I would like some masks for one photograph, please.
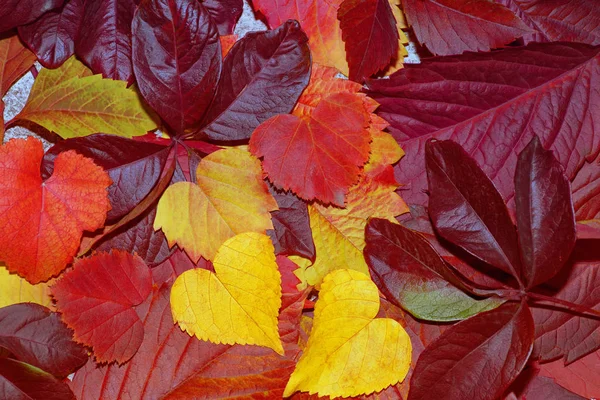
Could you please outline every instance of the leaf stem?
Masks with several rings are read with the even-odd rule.
[[[600,311],[563,300],[559,299],[549,296],[542,295],[537,293],[527,293],[527,297],[531,299],[551,303],[558,306],[557,308],[562,309],[563,312],[565,307],[569,311],[575,311],[582,314],[587,315],[590,317],[600,318]]]

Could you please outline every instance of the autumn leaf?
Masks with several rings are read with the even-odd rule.
[[[8,0],[2,2],[0,5],[0,33],[25,24],[32,22],[46,12],[61,6],[65,0],[47,0],[40,3],[38,0]]]
[[[273,228],[270,217],[269,211],[278,209],[276,203],[269,193],[266,185],[262,178],[259,162],[243,149],[228,148],[213,153],[202,159],[196,171],[197,185],[189,182],[176,183],[168,188],[163,194],[159,202],[154,226],[155,230],[162,229],[172,247],[176,242],[195,262],[202,256],[210,260],[214,258],[217,250],[226,240],[240,233],[252,231],[262,233]]]
[[[377,287],[371,282],[368,276],[354,270],[336,270],[325,277],[315,307],[315,313],[313,325],[307,345],[285,389],[284,398],[299,390],[333,397],[342,396],[346,397],[372,393],[403,380],[410,366],[411,356],[411,344],[408,335],[399,323],[391,319],[383,318],[374,319],[379,310],[379,295]],[[361,380],[357,377],[370,377]]]
[[[567,364],[561,359],[546,363],[540,365],[540,376],[551,378],[564,388],[580,395],[587,399],[597,398],[600,397],[600,389],[599,370],[598,365],[600,365],[600,350],[584,357],[574,362]]]
[[[226,241],[216,254],[213,262],[215,273],[202,269],[186,271],[176,279],[171,292],[171,306],[174,319],[184,331],[202,340],[227,344],[250,344],[268,347],[283,355],[283,349],[277,327],[277,317],[281,302],[281,277],[275,260],[274,249],[268,236],[258,233],[242,233]]]
[[[9,358],[0,358],[0,392],[6,399],[59,400],[75,400],[75,397],[67,384],[48,373],[31,365]]]
[[[0,265],[0,308],[18,303],[33,302],[48,307],[51,305],[50,291],[47,284],[43,283],[32,285],[24,279],[14,274],[11,274],[5,267]]]
[[[202,0],[202,5],[207,9],[221,36],[232,35],[236,24],[242,14],[243,8],[243,0]]]
[[[107,212],[110,208],[106,190],[111,182],[107,174],[90,160],[73,152],[62,153],[56,158],[54,172],[50,178],[43,182],[40,176],[40,167],[43,155],[42,142],[33,138],[15,139],[0,148],[0,171],[3,171],[0,186],[0,196],[3,200],[0,206],[0,230],[4,233],[0,238],[0,259],[4,261],[9,271],[18,273],[33,284],[47,280],[61,272],[72,259],[77,250],[83,231],[92,231],[104,225]]]

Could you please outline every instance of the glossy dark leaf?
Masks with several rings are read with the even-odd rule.
[[[233,34],[235,26],[241,15],[243,10],[243,0],[202,0],[202,3],[210,14],[213,21],[217,27],[219,35],[229,35]]]
[[[218,32],[207,10],[197,0],[148,0],[141,3],[133,20],[133,62],[136,79],[141,93],[150,106],[154,109],[175,133],[181,134],[187,129],[192,129],[198,126],[214,94],[215,87],[221,70],[221,52]]]
[[[75,397],[67,384],[61,381],[48,373],[28,364],[8,358],[0,358],[0,398],[9,400],[75,400]]]
[[[444,238],[491,265],[520,279],[520,266],[518,242],[516,231],[503,200],[493,184],[470,156],[457,143],[450,141],[431,141],[426,144],[425,150],[426,166],[429,189],[429,214],[436,231]]]
[[[84,10],[83,4],[85,0],[68,0],[62,8],[48,12],[37,20],[30,24],[19,27],[18,31],[20,37],[36,55],[39,61],[44,67],[53,69],[59,67],[70,57],[74,54],[75,44]]]
[[[555,275],[564,266],[574,247],[576,238],[575,219],[570,185],[562,167],[550,151],[545,151],[536,135],[519,156],[515,176],[515,198],[517,226],[523,264],[523,276],[528,288],[535,286],[546,281]]]
[[[83,365],[88,359],[87,352],[84,347],[72,341],[72,332],[60,320],[58,314],[51,312],[45,307],[32,303],[23,303],[9,306],[0,309],[0,346],[10,351],[16,359],[35,366],[61,378],[65,377]]]
[[[434,399],[457,400],[493,400],[499,398],[521,371],[530,355],[534,333],[533,321],[528,305],[524,303],[507,303],[493,310],[476,315],[449,328],[423,351],[417,363],[412,379],[408,400]]]
[[[257,126],[274,115],[289,113],[293,108],[300,95],[308,83],[310,75],[310,52],[307,43],[308,39],[298,23],[290,20],[276,29],[270,31],[249,33],[235,44],[225,58],[221,78],[212,104],[204,120],[205,126],[202,130],[208,137],[215,140],[230,141],[248,139]]]
[[[397,55],[399,35],[395,20],[389,0],[344,0],[337,11],[346,51],[349,68],[349,78],[355,81],[360,82],[388,66],[393,57]]]
[[[22,25],[24,25],[32,22],[48,11],[61,7],[65,0],[3,0],[0,4],[0,33]]]

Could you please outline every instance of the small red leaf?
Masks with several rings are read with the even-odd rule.
[[[0,358],[0,398],[14,400],[75,400],[75,397],[67,384],[59,380],[53,376],[30,365],[8,358]]]

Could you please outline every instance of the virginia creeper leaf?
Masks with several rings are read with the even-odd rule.
[[[10,305],[18,303],[30,302],[39,304],[48,307],[51,305],[50,291],[47,284],[43,283],[32,285],[24,279],[14,274],[11,274],[4,266],[0,265],[0,307],[4,307]]]
[[[281,26],[271,31],[249,33],[237,42],[230,51],[224,61],[222,74],[213,101],[204,118],[204,124],[208,124],[202,130],[210,139],[228,141],[248,139],[259,124],[276,115],[289,113],[293,108],[298,98],[308,83],[310,67],[310,54],[306,36],[296,21],[288,21]]]
[[[367,275],[353,270],[335,270],[324,278],[319,297],[315,305],[315,314],[313,326],[307,345],[285,389],[284,396],[288,396],[298,390],[334,397],[341,396],[347,397],[373,393],[403,380],[410,366],[411,354],[411,343],[408,335],[398,322],[387,318],[375,318],[379,310],[379,295],[377,287],[373,284]],[[367,375],[370,379],[357,379]]]
[[[4,261],[9,271],[17,273],[33,284],[47,280],[64,269],[76,253],[83,231],[92,231],[103,226],[107,212],[110,208],[106,190],[111,182],[107,174],[90,160],[73,152],[62,153],[55,159],[55,167],[53,175],[43,182],[40,176],[40,170],[43,154],[43,147],[40,141],[31,137],[27,139],[15,139],[0,147],[0,169],[2,178],[0,182],[0,229],[3,233],[0,237],[0,259]]]
[[[133,19],[132,31],[134,71],[141,94],[148,103],[176,134],[181,134],[187,129],[197,128],[214,95],[214,91],[221,69],[220,45],[217,29],[205,7],[197,0],[148,0],[141,3]]]
[[[587,399],[596,398],[600,397],[600,382],[598,365],[600,365],[600,351],[597,351],[565,366],[564,359],[559,359],[549,363],[545,363],[540,366],[540,375],[551,378],[564,388],[580,395]]]
[[[531,351],[534,335],[534,326],[530,310],[526,303],[506,303],[493,310],[482,313],[458,323],[447,330],[435,341],[424,350],[419,359],[411,380],[411,389],[407,400],[439,398],[451,400],[455,399],[492,400],[499,398],[524,367]]]
[[[0,309],[0,346],[8,350],[20,361],[33,365],[62,379],[76,370],[84,364],[88,358],[86,349],[72,340],[72,332],[60,320],[58,314],[50,312],[47,308],[40,305],[23,303],[13,305]]]
[[[65,0],[5,0],[0,5],[0,33],[11,29],[34,21],[48,11],[59,7],[63,4]]]
[[[8,358],[0,358],[0,397],[13,400],[76,400],[68,385],[50,374],[26,363],[21,362]]]
[[[237,22],[242,14],[243,8],[243,0],[202,0],[202,3],[209,13],[214,23],[218,29],[219,35],[224,36],[233,34],[234,29]]]

